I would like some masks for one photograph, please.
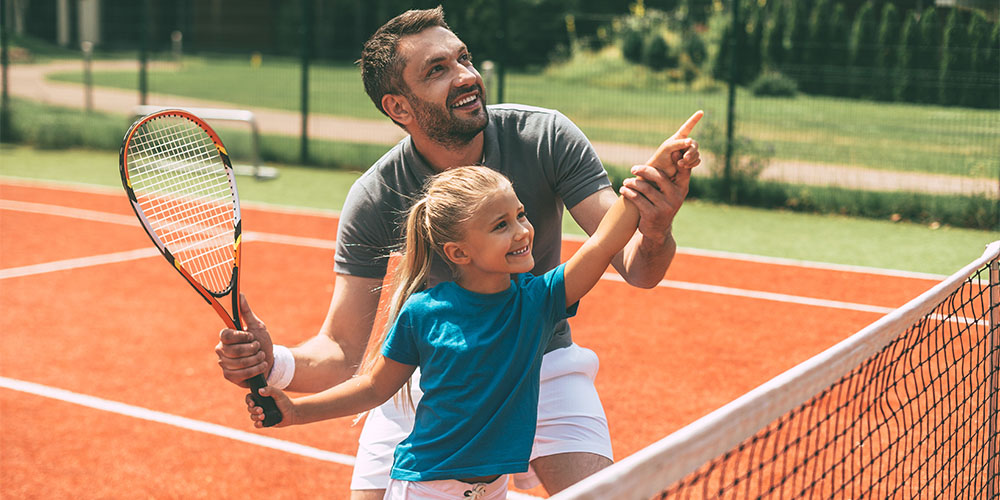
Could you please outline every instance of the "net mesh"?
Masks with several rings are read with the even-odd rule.
[[[166,115],[144,122],[132,135],[126,152],[129,181],[142,215],[155,235],[181,266],[209,291],[220,294],[230,287],[236,257],[235,232],[239,217],[234,182],[212,138],[196,123],[180,115]]]
[[[727,442],[740,444],[717,456],[718,450],[678,473],[671,464],[692,455],[686,447],[698,447],[700,442],[734,431],[734,422],[750,417],[737,413],[726,414],[695,430],[686,439],[665,438],[657,450],[627,458],[619,471],[612,471],[556,498],[771,499],[780,498],[1000,498],[1000,410],[1000,287],[997,269],[998,246],[995,242],[981,260],[914,301],[835,347],[816,365],[821,369],[834,368],[840,358],[857,357],[848,367],[823,382],[822,390],[809,392],[777,413],[746,431]],[[816,371],[813,366],[756,394],[752,393],[731,405],[747,415],[770,404],[766,398],[791,390]],[[933,296],[933,302],[919,303],[924,296]]]
[[[665,491],[659,498],[989,498],[987,488],[1000,479],[997,475],[997,332],[990,329],[990,282],[979,275],[989,271],[984,267],[945,300],[881,350],[809,401],[791,411],[739,445]]]

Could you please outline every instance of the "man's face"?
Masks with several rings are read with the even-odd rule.
[[[482,78],[473,65],[467,47],[450,31],[440,27],[434,27],[413,35],[406,36],[399,41],[398,52],[405,62],[403,78],[409,89],[403,93],[412,108],[416,124],[409,125],[418,127],[433,140],[447,147],[460,146],[468,143],[485,128],[488,118]]]

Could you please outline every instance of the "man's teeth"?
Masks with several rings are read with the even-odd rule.
[[[477,99],[477,96],[473,95],[454,103],[452,107],[455,108],[463,106],[469,104],[473,102]]]

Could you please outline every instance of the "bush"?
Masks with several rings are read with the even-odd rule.
[[[767,72],[762,74],[751,84],[750,88],[755,96],[793,97],[797,95],[798,91],[797,83],[793,80],[778,72]]]
[[[677,66],[677,59],[671,55],[669,47],[661,35],[653,35],[650,38],[643,52],[643,63],[650,68],[656,71],[660,71]]]
[[[630,30],[624,35],[622,50],[624,58],[631,62],[638,64],[642,62],[644,47],[642,35],[637,30]]]
[[[688,198],[766,209],[782,209],[806,213],[836,214],[854,217],[885,220],[903,220],[918,223],[930,223],[983,230],[1000,230],[1000,207],[995,200],[984,196],[939,195],[919,193],[862,191],[832,187],[794,185],[771,181],[756,181],[744,178],[728,181],[719,177],[691,177]]]
[[[696,31],[691,31],[685,34],[682,43],[682,50],[688,57],[695,66],[700,68],[708,58],[708,49],[704,41]]]

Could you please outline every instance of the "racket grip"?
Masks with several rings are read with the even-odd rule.
[[[266,387],[266,380],[263,375],[259,374],[247,380],[251,389],[250,395],[255,404],[264,410],[265,419],[263,421],[263,426],[268,427],[273,426],[281,422],[283,417],[274,400],[272,397],[266,397],[259,394],[260,389]]]

